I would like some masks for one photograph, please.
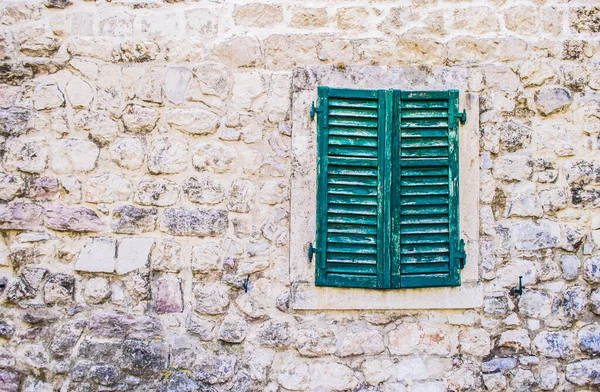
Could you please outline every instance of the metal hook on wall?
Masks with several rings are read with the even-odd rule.
[[[510,293],[513,296],[522,295],[523,291],[522,278],[522,276],[519,276],[519,285],[520,286],[511,288]]]
[[[245,279],[243,284],[244,292],[246,293],[248,292],[248,288],[250,279],[250,275],[248,275],[246,279]]]

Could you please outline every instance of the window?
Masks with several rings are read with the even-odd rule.
[[[459,112],[459,90],[430,91],[364,90],[332,88],[320,86],[318,90],[317,115],[317,163],[316,246],[308,252],[315,252],[316,286],[389,289],[400,288],[460,286],[460,270],[465,264],[464,244],[460,237],[459,206],[459,122],[465,120],[466,115]]]

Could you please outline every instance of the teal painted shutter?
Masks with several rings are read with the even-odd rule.
[[[389,287],[389,269],[384,273],[384,260],[389,248],[384,242],[386,226],[384,222],[386,211],[384,204],[389,198],[389,181],[383,181],[386,174],[385,143],[386,108],[384,91],[338,89],[319,87],[318,146],[317,241],[316,265],[316,284],[322,286],[376,288]],[[388,197],[383,196],[387,190]]]
[[[392,223],[392,287],[427,287],[460,285],[459,269],[461,265],[462,250],[459,235],[458,152],[458,90],[444,91],[416,92],[395,92],[395,104],[399,126],[394,133],[392,203],[393,212]]]

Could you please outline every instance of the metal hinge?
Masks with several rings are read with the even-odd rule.
[[[315,107],[315,103],[313,100],[311,104],[310,114],[311,120],[314,120],[315,115],[322,112],[322,108],[318,107]]]
[[[308,251],[308,255],[309,263],[312,262],[313,256],[316,253],[322,252],[322,249],[317,249],[319,248],[314,247],[312,242],[309,243]]]
[[[462,113],[457,113],[457,118],[462,125],[464,125],[466,123],[467,119],[466,109],[465,111],[464,109]]]
[[[458,260],[459,264],[459,268],[462,269],[464,268],[466,264],[466,260],[465,243],[463,239],[462,238],[459,242],[459,246],[458,246],[456,259]]]

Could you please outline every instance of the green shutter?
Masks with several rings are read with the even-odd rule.
[[[458,152],[458,90],[424,92],[396,92],[396,105],[399,125],[394,133],[392,219],[392,241],[394,245],[391,259],[392,265],[392,287],[421,287],[452,286],[460,284],[459,270],[462,254],[459,233]]]
[[[384,279],[389,282],[389,273],[384,274],[384,256],[387,252],[383,240],[385,208],[384,203],[385,143],[381,141],[385,136],[385,91],[334,89],[320,86],[319,91],[318,142],[318,172],[317,253],[316,285],[343,287],[384,287]]]
[[[458,92],[454,90],[430,92],[410,92],[395,90],[354,90],[319,87],[319,113],[317,127],[318,138],[316,284],[322,286],[376,288],[426,287],[459,285],[462,250],[459,239],[458,194]]]

